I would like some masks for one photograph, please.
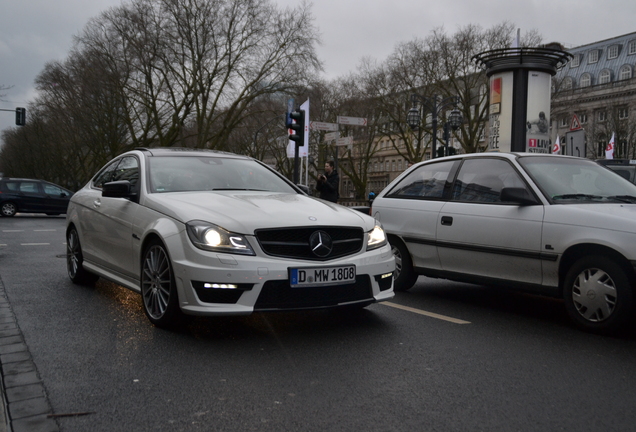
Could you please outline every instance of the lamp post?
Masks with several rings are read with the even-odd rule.
[[[463,118],[460,111],[455,107],[450,113],[447,120],[444,124],[444,138],[445,140],[444,155],[447,156],[449,155],[449,149],[448,149],[451,130],[455,131],[460,127],[463,121]]]
[[[412,130],[416,130],[420,127],[422,114],[417,107],[418,102],[424,108],[432,114],[432,126],[433,130],[432,143],[432,151],[431,158],[435,158],[436,149],[438,117],[442,110],[451,106],[457,106],[458,101],[458,97],[453,96],[440,99],[436,94],[432,97],[426,97],[413,93],[411,96],[413,106],[409,111],[407,115],[407,122]]]

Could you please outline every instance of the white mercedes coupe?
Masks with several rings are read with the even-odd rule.
[[[394,257],[381,225],[368,215],[306,195],[302,190],[263,163],[248,157],[213,151],[170,148],[146,148],[127,152],[112,160],[72,197],[67,214],[67,266],[70,279],[77,284],[93,283],[102,277],[141,294],[146,315],[158,327],[170,327],[184,315],[238,315],[261,311],[280,311],[342,307],[361,307],[393,297]]]

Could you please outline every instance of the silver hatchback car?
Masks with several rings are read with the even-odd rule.
[[[569,315],[582,329],[604,332],[622,328],[633,318],[636,277],[636,186],[617,174],[588,159],[563,156],[522,153],[481,153],[435,159],[414,165],[391,183],[373,202],[372,214],[384,227],[396,258],[395,291],[404,291],[412,287],[419,275],[520,289],[563,298]]]

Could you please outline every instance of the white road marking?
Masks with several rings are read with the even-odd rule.
[[[21,246],[37,246],[50,245],[50,243],[22,243]]]
[[[42,229],[38,230],[34,230],[34,232],[54,232],[58,230],[55,229]]]
[[[405,306],[390,302],[381,302],[380,304],[407,311],[422,315],[428,316],[434,318],[451,322],[457,324],[470,324],[470,322],[450,317],[418,309],[406,306]]]
[[[24,232],[24,230],[4,230],[1,232]]]

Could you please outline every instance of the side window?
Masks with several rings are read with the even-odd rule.
[[[38,184],[35,182],[30,182],[24,181],[20,183],[20,192],[24,193],[35,194],[39,192],[38,188]]]
[[[525,183],[511,165],[507,161],[500,159],[481,158],[479,159],[471,159],[465,160],[461,167],[453,188],[453,200],[458,201],[462,201],[486,203],[496,203],[501,202],[500,196],[501,190],[505,187],[526,188]]]
[[[116,167],[119,162],[119,160],[114,161],[108,165],[94,177],[93,183],[93,187],[102,188],[104,183],[112,181],[113,174]]]
[[[445,161],[445,162],[425,164],[419,167],[409,174],[393,188],[393,190],[386,195],[391,198],[435,199],[439,199],[443,197],[443,193],[449,177],[452,168],[458,162],[454,161]]]
[[[130,181],[132,187],[135,187],[138,181],[139,177],[139,165],[136,157],[129,156],[121,159],[115,170],[111,181],[127,180]]]
[[[60,188],[51,184],[43,183],[43,187],[45,194],[52,196],[56,196],[57,197],[62,196],[63,192],[66,196],[66,192],[64,191]]]
[[[18,182],[9,181],[5,183],[7,190],[14,192],[20,191],[19,190],[19,182]]]

